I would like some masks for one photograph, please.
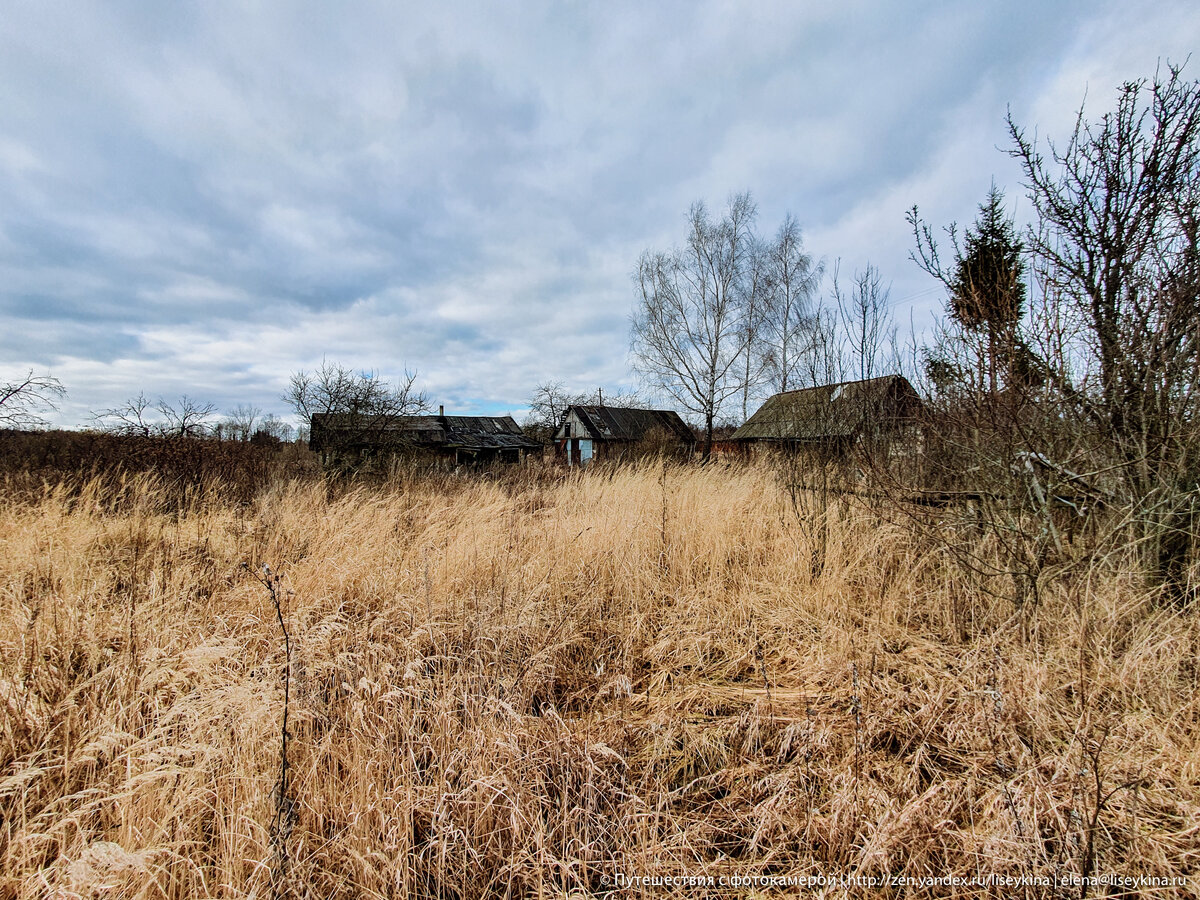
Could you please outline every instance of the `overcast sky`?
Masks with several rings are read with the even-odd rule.
[[[931,222],[970,221],[994,178],[1020,218],[1026,209],[1018,173],[1006,155],[1005,110],[1041,137],[1065,136],[1082,101],[1097,115],[1111,107],[1120,82],[1152,74],[1160,59],[1182,62],[1200,42],[1200,5],[1193,2],[913,3],[347,3],[61,3],[12,0],[0,20],[0,382],[31,369],[57,376],[70,392],[56,422],[71,426],[140,392],[172,399],[183,393],[226,409],[242,402],[285,413],[279,397],[291,372],[330,360],[385,375],[415,368],[432,401],[456,413],[521,413],[535,384],[557,379],[576,389],[629,387],[628,322],[634,298],[631,274],[640,251],[681,242],[688,206],[699,198],[719,209],[732,192],[752,191],[762,232],[773,232],[787,211],[798,217],[809,251],[848,272],[872,262],[882,270],[898,320],[924,328],[944,298],[910,260],[905,210],[916,203]]]

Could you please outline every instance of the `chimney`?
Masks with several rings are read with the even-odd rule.
[[[439,405],[439,411],[438,415],[440,416],[444,416],[444,405]]]

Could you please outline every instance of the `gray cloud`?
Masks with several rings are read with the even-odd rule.
[[[0,39],[0,371],[49,368],[71,389],[64,423],[137,393],[198,396],[224,407],[246,401],[273,409],[290,372],[328,358],[388,374],[415,366],[437,400],[462,411],[519,409],[537,381],[558,378],[578,387],[627,385],[627,320],[633,298],[630,275],[639,251],[679,240],[686,208],[698,198],[718,207],[732,191],[753,190],[767,232],[789,211],[798,215],[813,251],[850,269],[873,261],[892,282],[898,313],[923,327],[941,300],[910,262],[903,211],[918,202],[933,221],[969,220],[994,176],[1021,212],[1017,174],[1003,154],[1004,113],[1061,135],[1086,90],[1098,110],[1122,80],[1151,72],[1160,56],[1182,60],[1200,37],[1200,16],[1182,1],[1141,9],[1073,1],[1032,10],[995,2],[898,7],[884,4],[459,4],[404,8],[395,4],[28,4],[8,10]]]

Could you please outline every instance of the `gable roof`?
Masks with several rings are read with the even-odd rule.
[[[771,397],[732,436],[731,440],[784,440],[811,441],[853,437],[869,422],[886,423],[914,416],[921,407],[920,399],[908,381],[901,375],[890,375],[866,380],[842,382],[780,393]]]
[[[556,440],[569,436],[562,432],[567,419],[573,414],[586,430],[591,439],[602,441],[642,441],[650,432],[659,431],[684,442],[694,442],[695,438],[691,430],[676,412],[668,410],[655,410],[602,406],[591,406],[575,405],[566,409],[555,435]]]
[[[369,416],[340,413],[328,414],[314,414],[311,419],[310,448],[319,452],[326,449],[342,449],[352,446],[375,446],[406,445],[427,449],[446,449],[485,450],[514,448],[532,450],[541,446],[526,436],[511,416],[457,416],[435,415],[409,416],[379,415]]]

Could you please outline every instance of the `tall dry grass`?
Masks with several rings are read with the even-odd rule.
[[[163,502],[152,481],[0,500],[0,897],[456,897],[636,894],[619,876],[798,874],[944,876],[1114,874],[1193,878],[1158,895],[1197,896],[1200,859],[1200,635],[1194,613],[1158,607],[1118,565],[1050,587],[1038,610],[1024,613],[975,590],[945,556],[863,506],[844,501],[830,508],[824,565],[815,576],[808,527],[768,470],[642,466],[558,478],[416,481],[334,495],[321,483],[276,484],[248,509],[207,496],[182,509]],[[291,639],[288,797],[278,796],[285,661],[283,635],[262,576],[264,563],[279,575],[280,610]],[[983,896],[994,890],[942,885],[891,891],[908,896]],[[1063,896],[1062,888],[1025,887],[1017,895]]]

